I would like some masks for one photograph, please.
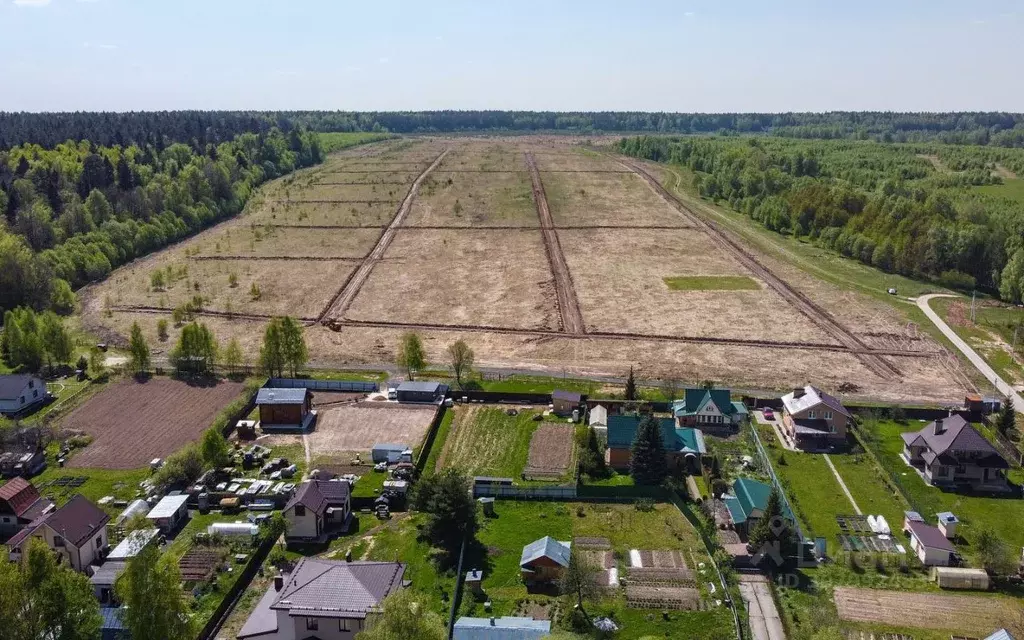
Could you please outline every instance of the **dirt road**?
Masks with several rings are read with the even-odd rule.
[[[328,317],[342,318],[371,273],[375,265],[382,260],[399,227],[403,224],[421,184],[442,161],[451,149],[445,149],[434,160],[427,169],[422,172],[413,183],[390,224],[381,236],[373,250],[367,255],[360,266],[348,279],[336,295],[328,304],[317,319],[319,323]]]
[[[585,334],[586,330],[569,269],[562,250],[549,208],[541,179],[532,153],[525,153],[532,182],[533,194],[539,218],[545,246],[555,281],[555,288],[564,331],[573,334]]]
[[[1024,413],[1024,398],[996,373],[989,364],[962,339],[955,332],[929,305],[931,299],[943,297],[957,297],[949,294],[928,294],[916,298],[916,304],[926,315],[972,364],[997,388],[999,392],[1011,398],[1017,412]]]

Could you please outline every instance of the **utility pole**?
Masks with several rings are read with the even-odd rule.
[[[971,316],[971,320],[972,324],[976,324],[976,291],[972,292]]]

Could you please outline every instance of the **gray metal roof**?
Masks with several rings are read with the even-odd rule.
[[[146,518],[151,520],[161,518],[168,518],[174,515],[188,500],[188,495],[178,495],[176,496],[167,496],[160,500],[147,515]]]
[[[137,555],[152,541],[160,534],[158,529],[153,528],[133,531],[127,536],[112,550],[108,556],[108,560],[125,560]]]
[[[360,562],[328,561],[311,558],[302,558],[286,580],[273,605],[272,609],[289,611],[289,615],[306,615],[313,611],[320,617],[338,617],[361,618],[376,609],[384,598],[401,585],[405,569],[405,564],[386,562]]]
[[[562,566],[568,566],[570,553],[570,543],[558,541],[548,535],[525,546],[522,553],[520,567],[543,557],[547,557],[553,560]]]
[[[389,451],[396,451],[401,452],[412,448],[405,444],[395,443],[377,443],[372,446],[372,450]]]
[[[453,640],[537,640],[546,636],[550,633],[551,621],[522,617],[478,618],[461,617],[456,622],[453,628]]]
[[[256,405],[265,405],[301,404],[305,401],[306,397],[309,392],[306,388],[261,388],[257,394]]]
[[[441,387],[446,386],[441,383],[429,381],[404,381],[397,388],[398,391],[435,393],[440,393]]]
[[[582,398],[581,394],[577,392],[558,390],[554,390],[552,394],[552,399],[564,400],[570,402],[580,402]]]
[[[34,380],[40,384],[42,389],[45,391],[45,383],[42,383],[39,378],[31,375],[23,374],[15,375],[0,375],[0,400],[10,400],[17,399],[28,385],[30,381]]]
[[[113,585],[117,579],[125,569],[128,564],[124,561],[115,561],[107,560],[102,566],[95,568],[93,574],[90,578],[90,583],[96,586],[102,586]]]

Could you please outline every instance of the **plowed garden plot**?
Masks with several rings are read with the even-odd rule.
[[[572,230],[559,233],[586,325],[590,330],[655,335],[708,336],[755,340],[770,340],[834,344],[832,340],[786,303],[778,294],[764,286],[756,290],[672,290],[664,280],[676,276],[749,276],[749,272],[710,242],[706,235],[695,230]]]
[[[367,402],[328,407],[319,411],[315,430],[307,436],[313,457],[336,455],[345,452],[368,452],[375,443],[390,443],[407,444],[414,448],[420,445],[438,408],[431,406],[419,406]]]
[[[61,423],[62,430],[84,432],[94,439],[86,448],[72,456],[67,466],[79,468],[134,469],[146,466],[153,458],[165,458],[190,442],[197,440],[212,423],[219,412],[241,394],[244,384],[229,382],[220,382],[213,386],[194,386],[170,378],[155,377],[141,384],[132,379],[120,381],[90,398],[68,415]]]
[[[331,225],[381,227],[387,225],[394,216],[399,205],[399,199],[375,198],[370,201],[348,202],[305,202],[277,203],[268,205],[265,210],[244,219],[248,222],[263,225],[287,225],[318,226]]]
[[[190,301],[196,296],[202,296],[206,310],[247,314],[288,315],[303,317],[316,317],[358,263],[353,261],[253,260],[240,261],[192,260],[177,263],[174,269],[178,275],[188,274],[166,285],[162,290],[155,290],[150,286],[151,271],[139,268],[116,276],[113,304],[117,306],[144,306],[171,309]],[[259,298],[255,299],[252,290],[254,283],[260,290]],[[231,286],[231,273],[237,276],[237,285]]]
[[[532,435],[542,423],[534,419],[539,415],[536,411],[524,410],[513,416],[508,415],[507,408],[488,406],[464,406],[456,406],[452,427],[438,462],[438,468],[449,467],[460,469],[471,475],[480,475],[519,478],[527,462]]]
[[[528,479],[559,479],[569,471],[573,459],[574,447],[574,426],[566,424],[542,424],[533,434],[530,442],[528,459],[526,467],[523,472],[523,476]]]
[[[696,610],[700,609],[700,593],[697,589],[689,587],[637,585],[631,583],[626,586],[626,596],[627,606],[639,609],[655,609]]]
[[[931,594],[843,587],[835,587],[834,598],[840,619],[854,622],[875,623],[894,626],[958,631],[970,636],[985,635],[1005,625],[1015,615],[1019,615],[1021,604],[1008,599],[960,595]]]
[[[631,173],[564,173],[542,172],[541,175],[555,224],[559,226],[588,226],[603,225],[629,227],[652,226],[692,227],[692,225],[648,187],[642,179]]]
[[[557,328],[560,322],[554,295],[553,283],[540,234],[474,230],[459,231],[443,230],[399,231],[381,263],[376,266],[346,314],[349,319],[371,321],[383,320],[407,323],[422,323],[539,329]]]
[[[439,169],[424,182],[412,207],[406,226],[446,226],[469,227],[507,226],[537,227],[539,223],[533,200],[530,179],[528,173],[450,173]]]
[[[362,258],[371,250],[382,232],[376,228],[335,230],[327,229],[304,229],[257,226],[230,230],[195,245],[195,258],[210,258],[239,257],[252,258],[289,256],[302,257],[354,258]]]

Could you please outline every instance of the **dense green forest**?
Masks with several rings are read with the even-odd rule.
[[[660,112],[543,112],[507,111],[359,112],[326,111],[250,112],[180,111],[174,112],[104,113],[0,113],[0,149],[31,143],[51,148],[68,140],[89,140],[100,146],[152,145],[159,151],[177,141],[198,148],[231,140],[240,133],[266,133],[275,127],[285,133],[298,126],[319,132],[382,132],[405,133],[505,131],[623,132],[689,134],[767,134],[795,138],[875,140],[889,142],[935,142],[1024,148],[1024,114],[1002,113],[912,113],[874,112],[689,114]]]
[[[23,305],[66,312],[74,305],[71,289],[104,277],[114,268],[240,212],[253,190],[262,182],[321,161],[324,153],[318,134],[294,128],[287,133],[274,128],[260,134],[246,133],[216,145],[209,143],[200,151],[179,142],[158,150],[154,145],[101,147],[87,141],[62,143],[49,150],[31,143],[0,152],[0,210],[4,215],[0,230],[0,311]]]
[[[1024,200],[990,188],[1012,174],[1024,176],[1024,150],[928,144],[885,144],[850,141],[812,141],[759,137],[697,137],[677,138],[647,136],[622,139],[618,150],[632,156],[682,165],[692,172],[700,196],[725,203],[775,231],[804,237],[885,271],[937,281],[947,286],[969,290],[976,286],[999,294],[1007,301],[1020,302],[1024,296]]]

